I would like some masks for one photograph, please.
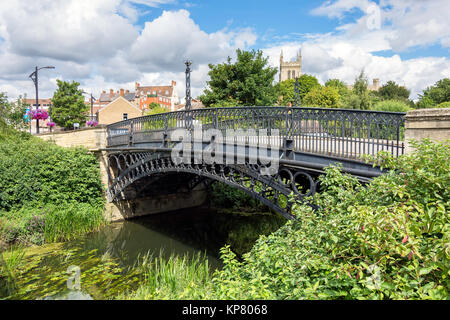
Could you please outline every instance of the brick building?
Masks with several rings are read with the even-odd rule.
[[[175,81],[172,81],[170,86],[142,86],[136,82],[135,85],[135,101],[136,105],[138,105],[140,109],[144,111],[149,108],[150,103],[156,103],[163,107],[167,108],[171,111],[175,111],[175,107],[179,102],[179,100]]]

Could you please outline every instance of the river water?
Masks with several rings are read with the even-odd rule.
[[[97,231],[76,240],[23,249],[24,257],[20,267],[11,276],[12,281],[0,283],[0,299],[112,299],[123,293],[134,291],[142,280],[142,276],[136,270],[135,266],[145,255],[169,257],[172,255],[192,257],[201,254],[207,259],[212,271],[221,267],[219,251],[224,245],[234,241],[237,249],[247,251],[259,232],[258,228],[250,232],[248,227],[254,224],[255,218],[218,213],[207,208],[198,208],[149,216],[134,220],[110,224]],[[245,232],[254,234],[247,237],[239,234]]]

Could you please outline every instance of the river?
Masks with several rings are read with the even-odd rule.
[[[225,244],[231,244],[242,253],[249,250],[259,233],[267,233],[267,223],[273,226],[271,231],[279,226],[278,220],[273,224],[274,216],[264,216],[260,219],[254,216],[248,217],[239,215],[219,213],[207,208],[197,208],[174,212],[148,216],[133,220],[110,224],[81,238],[62,243],[57,243],[22,249],[24,256],[17,271],[10,275],[10,282],[0,279],[0,299],[113,299],[120,294],[136,290],[143,277],[137,272],[135,267],[144,256],[149,255],[156,257],[161,255],[166,258],[172,255],[192,257],[200,253],[207,259],[212,272],[221,266],[219,251]],[[260,224],[264,217],[271,221]]]

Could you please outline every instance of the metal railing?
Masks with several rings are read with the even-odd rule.
[[[258,131],[267,130],[267,135],[271,136],[270,141],[281,146],[289,141],[293,151],[304,152],[349,159],[359,159],[360,154],[368,154],[375,155],[381,151],[388,151],[396,157],[404,153],[404,113],[356,110],[311,108],[283,107],[236,107],[232,108],[220,108],[200,109],[167,113],[140,117],[112,124],[107,126],[108,147],[112,147],[137,144],[160,139],[163,135],[170,136],[170,131],[189,127],[187,119],[193,119],[194,125],[201,124],[204,131],[212,128],[220,130],[225,138],[227,130],[233,129],[252,130]]]

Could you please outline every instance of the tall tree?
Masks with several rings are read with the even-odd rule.
[[[237,49],[237,61],[233,64],[229,56],[226,63],[215,65],[209,64],[210,71],[209,72],[210,79],[207,83],[208,87],[199,98],[206,107],[223,104],[228,105],[231,103],[238,105],[246,105],[250,106],[257,105],[272,105],[278,99],[273,85],[274,77],[278,69],[268,66],[268,58],[263,58],[263,52],[259,50],[245,51]]]
[[[368,88],[368,80],[363,71],[359,75],[355,80],[353,87],[352,92],[345,103],[349,108],[353,109],[370,110],[372,105],[372,100]]]
[[[450,78],[445,78],[438,81],[432,86],[425,89],[422,94],[419,95],[419,99],[417,103],[417,108],[429,108],[434,107],[442,103],[450,101]]]
[[[406,88],[402,86],[400,86],[396,83],[393,81],[389,81],[379,89],[378,92],[379,97],[383,100],[398,100],[409,101],[410,91]]]
[[[288,105],[289,103],[294,104],[295,100],[295,79],[288,79],[277,84],[276,87],[279,99],[278,102],[281,105]],[[307,74],[303,74],[298,78],[299,88],[299,97],[300,103],[304,103],[303,99],[312,89],[316,88],[320,88],[321,86],[319,82],[316,77]]]
[[[73,128],[74,123],[78,123],[83,124],[86,120],[86,116],[89,109],[89,106],[84,103],[84,98],[82,92],[78,87],[80,84],[74,81],[71,83],[65,81],[57,80],[58,89],[55,92],[52,99],[52,104],[51,119],[57,124],[62,127],[69,128]]]

